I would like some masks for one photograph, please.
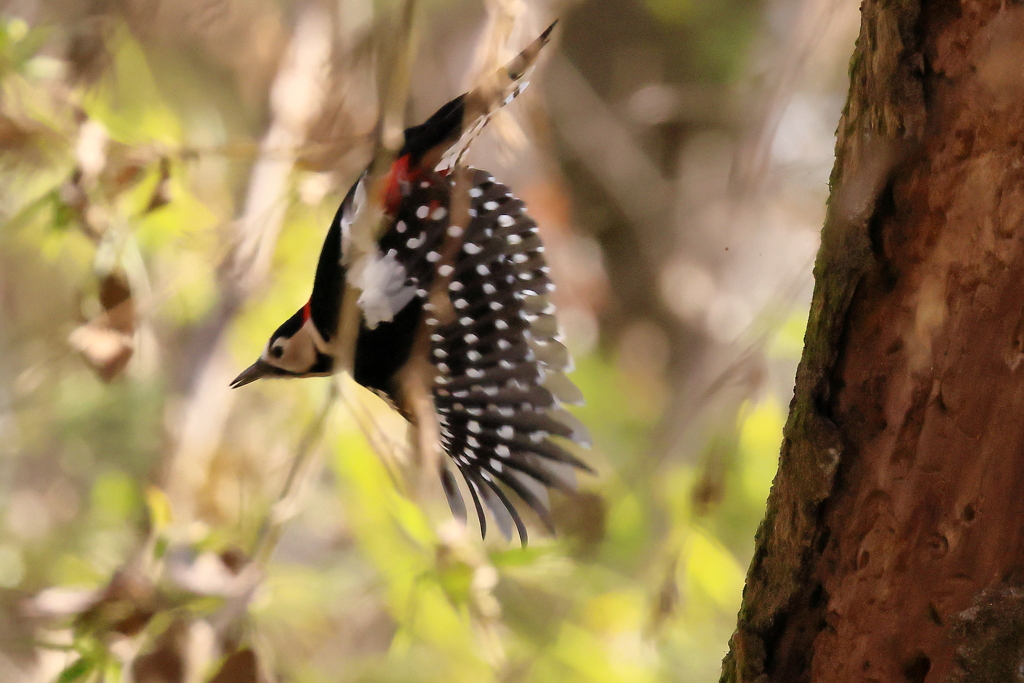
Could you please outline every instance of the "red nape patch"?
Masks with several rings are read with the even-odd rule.
[[[402,200],[402,186],[414,181],[419,174],[417,169],[410,169],[411,158],[408,153],[395,161],[385,179],[384,188],[384,194],[382,201],[386,214],[391,215],[395,214]]]
[[[311,299],[302,307],[302,315],[303,323],[307,322],[311,316]]]

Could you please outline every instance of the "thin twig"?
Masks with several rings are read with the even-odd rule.
[[[199,492],[210,473],[210,464],[219,445],[235,398],[228,385],[234,372],[224,333],[250,296],[265,286],[271,269],[273,252],[285,218],[287,202],[282,201],[294,167],[294,159],[281,158],[280,150],[297,147],[303,143],[314,117],[321,110],[326,84],[326,70],[331,54],[329,23],[320,9],[311,6],[301,14],[286,57],[282,62],[271,89],[272,120],[260,143],[261,154],[252,168],[243,211],[234,224],[232,248],[220,276],[222,295],[220,305],[198,334],[196,343],[201,349],[175,448],[165,460],[162,480],[174,505],[176,518],[191,521],[197,514]]]
[[[394,486],[401,491],[406,492],[408,482],[403,477],[403,473],[410,460],[410,454],[407,449],[388,436],[367,407],[357,396],[352,396],[347,390],[350,385],[345,383],[342,390],[342,401],[349,411],[362,435],[370,445],[371,449],[380,457]]]
[[[252,554],[253,560],[260,565],[264,565],[275,549],[285,524],[295,515],[292,511],[298,492],[295,484],[301,480],[300,476],[322,437],[326,420],[339,396],[338,384],[332,381],[329,385],[329,390],[322,406],[314,418],[307,426],[300,440],[281,491],[276,501],[266,516],[257,537]]]
[[[336,362],[341,369],[351,372],[361,317],[358,302],[362,270],[376,249],[376,243],[385,227],[383,206],[380,200],[386,178],[392,163],[403,142],[403,117],[407,100],[413,55],[415,50],[414,22],[417,0],[406,0],[399,23],[395,32],[396,38],[390,66],[384,78],[384,96],[381,102],[373,157],[365,179],[367,201],[355,217],[349,231],[348,240],[343,249],[345,263],[349,268],[336,337]]]

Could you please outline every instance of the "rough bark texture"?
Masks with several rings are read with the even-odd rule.
[[[991,682],[1024,680],[1024,346],[1024,7],[1013,1],[864,0],[862,30],[852,62],[849,101],[839,128],[831,199],[815,273],[816,287],[778,472],[757,541],[738,624],[723,670],[723,682]]]

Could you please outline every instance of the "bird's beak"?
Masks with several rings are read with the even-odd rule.
[[[258,360],[237,376],[231,383],[231,388],[237,388],[245,385],[269,375],[273,373],[273,366],[261,359]]]

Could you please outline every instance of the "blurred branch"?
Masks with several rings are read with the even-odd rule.
[[[746,127],[743,143],[737,148],[731,179],[743,194],[754,193],[763,186],[771,163],[771,148],[782,117],[800,83],[806,65],[842,4],[842,0],[803,0],[800,10],[796,12],[797,18],[775,61],[776,65],[771,69],[769,83],[759,90],[761,95],[750,108],[754,111]]]
[[[410,453],[405,444],[397,442],[389,437],[386,431],[377,422],[373,413],[362,400],[361,388],[356,389],[356,393],[349,392],[348,388],[354,388],[351,383],[341,383],[342,402],[353,418],[357,427],[371,448],[381,459],[392,482],[398,490],[403,490],[408,482],[403,477],[403,472],[409,467]]]
[[[636,233],[636,243],[642,248],[651,268],[659,265],[665,254],[665,238],[669,233],[661,228],[671,221],[674,188],[634,140],[619,119],[593,90],[586,80],[568,60],[556,53],[547,69],[547,88],[556,127],[578,161],[586,166],[628,218],[628,227]]]
[[[297,152],[323,100],[325,74],[331,51],[331,22],[315,4],[304,9],[298,20],[291,43],[271,89],[272,121],[260,145],[261,152],[252,170],[243,212],[235,224],[235,242],[221,275],[223,293],[219,308],[194,341],[201,359],[186,407],[176,448],[165,464],[163,479],[180,518],[187,521],[194,516],[195,494],[207,477],[210,461],[218,445],[235,399],[228,386],[234,371],[227,351],[224,332],[245,301],[265,284],[270,268],[273,251],[285,217],[287,188]],[[292,149],[291,156],[283,152]]]
[[[297,505],[301,492],[301,488],[296,488],[297,483],[303,480],[313,469],[306,466],[322,436],[326,420],[340,395],[338,383],[332,382],[321,409],[307,427],[301,438],[280,493],[276,502],[265,519],[258,534],[252,553],[252,560],[262,567],[271,556],[285,525],[297,512]]]
[[[339,347],[335,362],[344,370],[351,370],[361,317],[357,302],[361,292],[360,285],[369,256],[376,251],[376,242],[384,228],[382,219],[384,214],[380,199],[383,195],[384,182],[392,163],[404,140],[404,116],[408,93],[415,45],[414,24],[417,0],[406,0],[396,31],[388,67],[383,75],[384,93],[380,106],[373,157],[364,180],[367,200],[355,217],[349,231],[348,240],[343,247],[343,259],[348,268],[336,343]]]

